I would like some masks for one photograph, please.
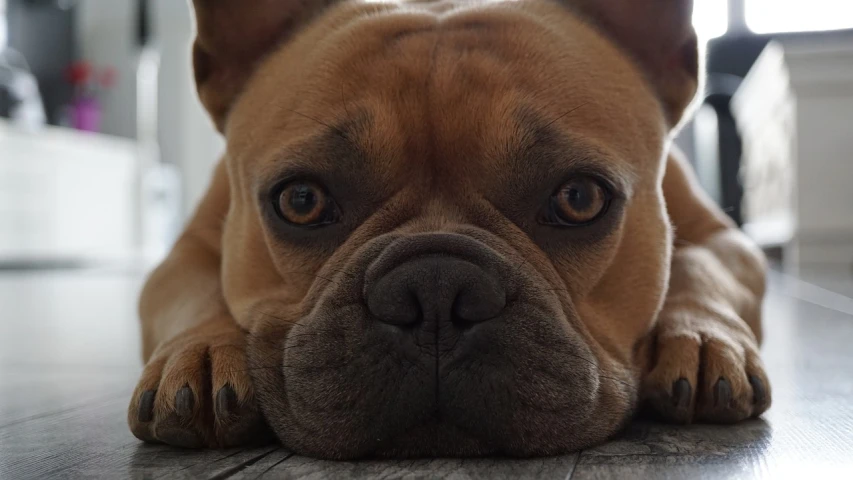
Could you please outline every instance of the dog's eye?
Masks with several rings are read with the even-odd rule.
[[[572,227],[587,225],[597,220],[605,214],[610,203],[611,196],[607,188],[598,180],[589,176],[579,176],[570,180],[560,187],[550,199],[541,222],[547,225]]]
[[[308,227],[315,227],[335,223],[338,219],[338,210],[335,203],[328,195],[323,188],[312,182],[300,181],[295,181],[285,185],[279,189],[274,202],[276,212],[283,220],[294,225]]]

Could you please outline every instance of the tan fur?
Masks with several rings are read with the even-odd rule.
[[[338,458],[377,455],[553,454],[604,440],[644,403],[670,421],[730,422],[761,414],[770,404],[769,385],[758,355],[765,266],[762,255],[703,194],[669,139],[697,88],[695,45],[688,0],[528,1],[492,4],[427,2],[398,5],[349,2],[327,9],[322,1],[266,0],[249,9],[235,0],[195,0],[200,25],[195,57],[200,96],[228,141],[228,151],[216,171],[211,188],[167,260],[152,274],[140,301],[146,369],[131,402],[128,416],[132,431],[141,439],[190,446],[233,445],[264,429],[258,407],[281,440],[302,453]],[[547,377],[520,389],[531,403],[545,409],[569,400],[578,404],[572,437],[556,430],[567,418],[534,412],[489,427],[495,446],[440,424],[402,435],[393,446],[358,436],[370,428],[357,413],[340,416],[311,411],[312,405],[336,405],[358,390],[373,396],[383,380],[369,369],[347,373],[346,388],[329,372],[308,373],[320,363],[370,349],[353,329],[361,320],[341,318],[339,299],[353,296],[367,263],[400,239],[470,239],[508,266],[534,310],[553,312],[520,330],[507,326],[499,338],[513,366],[538,356],[546,363],[530,371],[581,359],[588,385],[571,390]],[[317,143],[318,136],[343,124],[362,155],[344,174],[360,200],[344,213],[360,217],[343,238],[298,245],[282,238],[264,216],[258,193],[287,166],[335,172],[351,159],[335,148],[340,138]],[[606,171],[625,188],[612,224],[597,235],[571,239],[537,225],[533,215],[512,216],[524,186],[551,179],[542,165],[559,145],[560,169],[577,165]],[[246,421],[222,418],[211,405],[224,385],[234,388]],[[187,385],[196,399],[192,418],[175,418],[175,397]],[[680,378],[690,382],[689,405],[673,404],[674,385]],[[156,390],[153,418],[139,414],[143,394]],[[731,402],[715,402],[720,377],[731,385]],[[530,129],[557,133],[532,144],[525,143]],[[545,354],[536,330],[553,336],[554,352]],[[323,391],[301,408],[295,398]],[[755,378],[764,383],[765,395],[752,392]],[[533,159],[518,159],[517,151],[533,152]]]

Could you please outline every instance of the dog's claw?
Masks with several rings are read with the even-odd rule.
[[[672,392],[672,396],[673,404],[678,408],[687,408],[690,404],[692,388],[688,380],[684,378],[681,378],[673,383]]]
[[[732,397],[732,389],[730,384],[726,378],[720,377],[717,382],[714,389],[714,405],[718,408],[726,408],[731,403]]]
[[[187,385],[178,390],[175,396],[175,410],[179,416],[187,418],[192,416],[195,402],[195,399],[192,391]]]
[[[761,405],[765,403],[767,395],[766,390],[762,381],[758,377],[754,375],[750,375],[748,379],[753,391],[753,405]]]
[[[237,405],[237,395],[231,386],[227,384],[221,388],[217,394],[215,405],[217,418],[227,418],[232,412],[236,410]]]
[[[153,418],[153,410],[156,390],[147,390],[142,393],[139,401],[138,420],[141,422],[150,422]]]

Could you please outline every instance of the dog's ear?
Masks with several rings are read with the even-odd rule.
[[[696,36],[692,23],[693,0],[561,0],[575,8],[614,41],[638,63],[655,89],[662,103],[670,126],[676,125],[695,96],[698,86],[699,61]]]
[[[308,23],[335,0],[193,0],[197,26],[197,34],[193,50],[193,65],[199,97],[220,131],[224,129],[225,119],[234,101],[262,58]]]

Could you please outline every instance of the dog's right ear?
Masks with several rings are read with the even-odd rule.
[[[559,0],[565,5],[579,12],[590,21],[634,59],[658,94],[670,127],[679,123],[686,109],[696,94],[699,82],[699,59],[696,36],[692,23],[693,0]]]
[[[260,61],[277,46],[284,42],[336,0],[193,0],[197,26],[197,35],[193,49],[193,64],[199,97],[219,130],[223,131],[228,112]]]

